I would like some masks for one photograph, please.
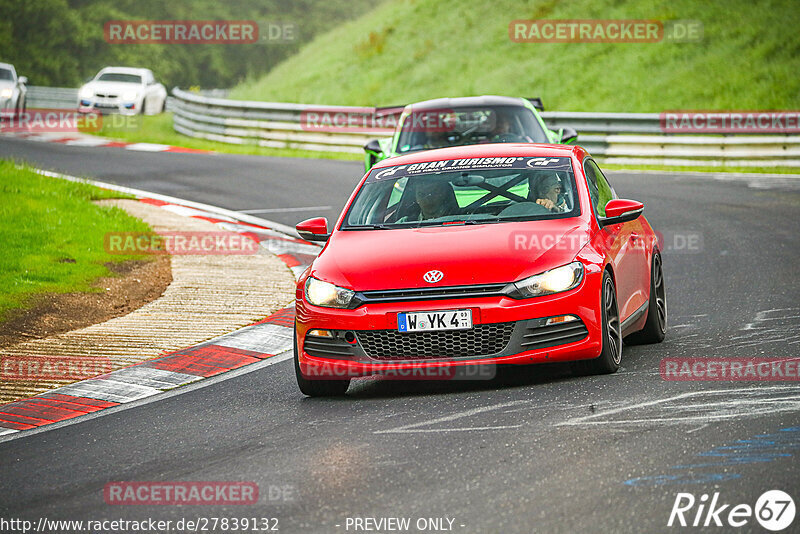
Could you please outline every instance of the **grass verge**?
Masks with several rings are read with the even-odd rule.
[[[675,172],[703,172],[726,173],[753,173],[776,174],[787,174],[800,175],[800,168],[794,167],[764,167],[708,166],[677,166],[655,165],[630,165],[610,164],[606,163],[601,165],[603,170],[627,171],[639,171],[643,170],[650,171]]]
[[[356,154],[336,153],[290,149],[283,149],[263,147],[255,145],[238,145],[190,137],[180,134],[173,129],[172,113],[163,113],[159,115],[123,117],[117,116],[108,116],[104,120],[102,128],[96,134],[105,137],[117,139],[131,143],[155,143],[201,150],[232,154],[257,155],[276,157],[297,157],[323,159],[356,160],[362,160],[363,156]]]
[[[106,198],[133,198],[117,192],[103,190],[94,186],[39,175],[30,168],[8,160],[0,160],[0,241],[3,245],[0,260],[0,322],[8,317],[10,312],[33,305],[36,297],[50,293],[89,292],[101,291],[90,284],[98,278],[113,276],[104,263],[146,258],[142,256],[108,254],[104,248],[104,235],[108,232],[149,232],[150,226],[117,208],[96,206],[91,201]]]
[[[247,80],[231,92],[231,98],[333,105],[398,105],[432,98],[492,94],[527,97],[540,96],[548,110],[575,111],[654,112],[669,110],[796,110],[800,99],[800,52],[800,11],[795,0],[702,2],[685,0],[495,0],[489,7],[482,0],[406,0],[381,3],[358,19],[332,28],[328,33],[322,34],[261,78]],[[663,41],[652,43],[606,42],[516,43],[509,36],[509,24],[516,19],[599,19],[692,20],[703,24],[703,38],[694,42]]]

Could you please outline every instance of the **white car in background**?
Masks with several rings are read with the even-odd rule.
[[[7,115],[17,116],[26,109],[26,103],[27,87],[26,89],[27,77],[18,77],[13,65],[6,63],[0,63],[0,113]]]
[[[94,112],[105,113],[118,113],[130,115],[137,114],[157,114],[163,112],[166,104],[167,92],[165,87],[156,81],[151,70],[142,68],[112,67],[105,67],[93,79],[80,88],[78,98],[78,111],[84,113]]]

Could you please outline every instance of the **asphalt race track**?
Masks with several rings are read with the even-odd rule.
[[[278,517],[279,532],[355,532],[347,518],[444,518],[455,532],[665,532],[677,493],[714,496],[729,506],[720,519],[739,503],[753,507],[761,494],[775,488],[800,497],[800,385],[795,381],[666,381],[658,371],[662,358],[800,357],[800,291],[796,273],[800,252],[800,183],[789,179],[722,180],[699,176],[617,173],[609,176],[620,197],[644,201],[647,220],[665,236],[664,262],[669,308],[669,330],[661,345],[624,347],[622,370],[611,376],[573,377],[566,366],[544,366],[500,373],[494,380],[478,382],[356,381],[342,399],[306,399],[297,389],[290,360],[69,425],[0,443],[0,514],[4,517],[86,520]],[[290,225],[315,214],[335,218],[362,173],[362,163],[219,155],[137,153],[111,148],[85,148],[1,139],[0,156],[23,159],[37,166],[239,210]],[[262,492],[258,506],[108,506],[102,488],[110,481],[186,481],[255,481]],[[741,532],[763,532],[753,516]],[[697,505],[685,515],[694,522]]]

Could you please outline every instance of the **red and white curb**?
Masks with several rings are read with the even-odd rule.
[[[0,437],[75,418],[163,393],[167,391],[288,353],[293,346],[294,305],[275,313],[259,322],[193,347],[186,348],[160,357],[90,379],[68,385],[30,398],[0,405]],[[284,261],[298,278],[320,250],[319,246],[296,238],[275,229],[292,230],[282,225],[223,209],[94,181],[99,186],[137,194],[142,201],[182,215],[204,219],[217,225],[221,230],[238,232],[258,239],[261,245]],[[80,179],[43,171],[42,174],[75,180]]]
[[[32,141],[56,143],[69,146],[92,147],[122,148],[127,150],[149,152],[188,153],[194,153],[215,154],[212,151],[180,147],[162,144],[146,143],[130,143],[118,140],[78,133],[62,132],[4,132],[3,136],[18,138]]]

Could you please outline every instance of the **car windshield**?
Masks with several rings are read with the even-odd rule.
[[[488,157],[428,162],[373,169],[347,212],[342,229],[384,229],[457,224],[482,224],[509,221],[549,219],[576,216],[580,211],[570,158],[514,157]]]
[[[403,153],[454,146],[484,143],[512,142],[543,143],[549,142],[547,136],[531,111],[523,106],[493,106],[450,109],[442,108],[413,111],[404,119],[398,139],[398,152]]]
[[[13,81],[14,77],[12,72],[10,69],[0,68],[0,80],[7,81]]]
[[[108,72],[104,73],[97,77],[96,81],[116,82],[131,83],[140,84],[142,80],[140,75],[121,73]]]

